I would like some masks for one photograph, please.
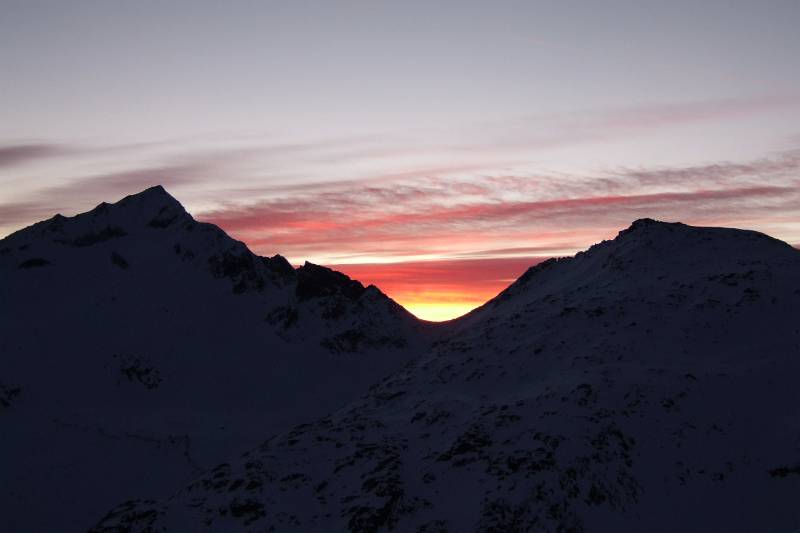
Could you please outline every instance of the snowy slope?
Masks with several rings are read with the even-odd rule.
[[[307,264],[296,271],[283,257],[259,258],[216,226],[196,222],[162,187],[155,187],[112,204],[102,204],[90,212],[70,218],[58,215],[0,240],[0,473],[0,531],[85,531],[115,502],[143,493],[164,496],[224,459],[258,443],[264,436],[323,415],[357,397],[372,382],[406,363],[428,341],[425,327],[379,291],[323,267]]]
[[[800,252],[779,241],[754,232],[639,220],[616,237],[572,258],[550,261],[531,269],[497,298],[452,325],[451,333],[424,356],[374,385],[365,396],[332,414],[269,438],[260,445],[207,471],[166,499],[148,492],[118,505],[96,524],[96,531],[240,531],[501,531],[794,532],[800,528]]]

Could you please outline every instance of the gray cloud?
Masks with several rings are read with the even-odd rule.
[[[34,144],[21,144],[0,146],[0,168],[15,166],[29,162],[64,154],[68,149],[64,146],[55,144],[39,143]]]

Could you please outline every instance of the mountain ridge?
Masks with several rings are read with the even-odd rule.
[[[294,269],[283,257],[261,258],[214,226],[197,222],[162,188],[155,187],[75,217],[54,217],[0,240],[0,294],[5,318],[0,324],[0,411],[5,432],[0,463],[11,482],[0,503],[4,529],[123,531],[184,530],[419,531],[709,531],[791,530],[800,526],[794,495],[800,490],[800,415],[794,378],[800,371],[800,251],[758,232],[641,220],[582,253],[537,264],[492,300],[467,315],[431,329],[377,289],[310,262]]]
[[[692,226],[679,222],[666,222],[648,218],[634,220],[627,228],[620,230],[615,238],[602,241],[572,256],[549,258],[529,268],[515,281],[489,301],[456,320],[463,320],[468,322],[488,308],[494,308],[511,298],[521,288],[550,270],[562,268],[577,261],[585,261],[602,254],[610,255],[588,275],[594,275],[606,269],[622,269],[626,261],[640,260],[635,254],[656,255],[662,254],[666,257],[675,252],[677,246],[673,243],[668,249],[654,250],[654,243],[660,243],[664,248],[670,239],[680,238],[691,246],[696,246],[701,242],[714,236],[728,237],[735,235],[744,238],[759,240],[772,245],[790,255],[798,250],[785,242],[760,232],[731,228]],[[692,237],[696,240],[693,242],[686,240]]]
[[[800,413],[794,394],[800,347],[800,252],[761,233],[723,228],[701,228],[641,219],[617,236],[573,257],[551,260],[533,268],[488,304],[451,323],[447,334],[419,357],[374,384],[365,395],[329,415],[268,438],[260,445],[219,465],[165,500],[133,499],[119,504],[97,523],[95,532],[126,526],[136,531],[148,529],[350,531],[406,530],[411,531],[709,531],[793,530],[800,522],[794,501],[800,478],[793,474],[800,458]]]
[[[4,435],[0,465],[11,483],[0,501],[0,530],[86,530],[102,510],[137,487],[150,486],[147,471],[160,470],[161,487],[180,483],[261,435],[323,413],[353,397],[375,379],[406,363],[428,340],[430,330],[385,295],[324,267],[308,264],[295,270],[283,256],[260,257],[213,225],[197,221],[161,187],[154,187],[72,217],[56,216],[22,229],[0,241],[0,406]],[[35,512],[40,496],[49,501],[48,513]],[[68,478],[81,479],[85,488],[76,489]]]
[[[60,244],[81,247],[126,236],[127,232],[117,222],[98,229],[94,228],[78,235],[64,236],[65,227],[90,221],[104,215],[117,219],[122,218],[129,224],[145,225],[150,228],[163,229],[176,225],[188,231],[200,230],[212,233],[217,240],[225,239],[233,242],[237,253],[231,253],[210,260],[211,271],[217,276],[237,279],[238,284],[234,286],[234,292],[244,292],[249,286],[246,279],[236,278],[244,271],[252,271],[259,262],[272,273],[281,276],[297,276],[303,281],[298,287],[298,297],[306,299],[315,295],[315,290],[326,290],[319,282],[326,281],[327,290],[351,288],[347,292],[353,297],[369,288],[339,272],[307,261],[299,267],[293,267],[286,258],[278,254],[268,257],[260,256],[250,251],[246,244],[230,237],[216,225],[197,221],[187,212],[180,202],[160,185],[155,185],[137,193],[129,195],[114,203],[102,202],[89,211],[68,217],[59,214],[16,231],[0,240],[0,245],[5,244],[0,253],[5,254],[11,253],[14,247],[26,247],[30,243],[18,242],[33,238],[50,238]],[[245,272],[252,278],[249,285],[255,284],[255,288],[262,287],[265,281],[252,272]],[[375,286],[380,297],[391,299]],[[37,261],[32,266],[45,266]]]

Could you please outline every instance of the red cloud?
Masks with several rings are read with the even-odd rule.
[[[358,264],[328,265],[366,284],[374,284],[391,297],[422,318],[439,319],[452,318],[482,304],[495,296],[529,268],[545,259],[541,257],[501,258],[467,260],[421,261],[386,264]]]
[[[270,200],[250,207],[207,213],[200,217],[218,225],[260,248],[268,244],[291,255],[293,248],[307,250],[313,245],[318,255],[325,246],[337,253],[368,249],[378,250],[386,246],[394,248],[407,246],[406,255],[436,253],[444,243],[450,252],[461,241],[464,253],[482,246],[479,242],[496,242],[498,236],[523,237],[517,243],[535,245],[542,241],[536,237],[538,227],[549,228],[554,220],[569,220],[567,227],[580,233],[587,226],[603,229],[619,227],[642,215],[689,220],[704,217],[739,206],[744,211],[772,209],[798,196],[798,187],[793,183],[789,185],[746,186],[724,189],[703,189],[686,191],[522,201],[474,200],[464,204],[447,202],[449,191],[429,191],[427,195],[392,195],[391,191],[367,192],[362,200],[343,194],[320,194],[312,198]],[[573,247],[576,239],[569,237],[569,244]]]

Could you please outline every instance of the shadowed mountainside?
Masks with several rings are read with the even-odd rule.
[[[0,240],[0,422],[3,426],[1,467],[8,480],[0,503],[3,530],[69,530],[122,531],[244,530],[563,531],[792,531],[800,526],[795,500],[800,487],[800,415],[795,384],[800,365],[800,251],[757,232],[639,220],[617,236],[573,257],[546,261],[532,268],[498,296],[466,316],[438,327],[418,321],[378,290],[311,263],[295,269],[283,257],[260,258],[212,224],[198,223],[159,186],[72,218],[56,216]]]
[[[295,270],[283,257],[259,258],[216,226],[197,222],[162,187],[154,187],[111,204],[102,203],[89,212],[69,218],[58,215],[0,239],[0,423],[2,430],[0,467],[5,482],[0,499],[0,531],[85,531],[113,503],[143,492],[162,496],[266,435],[323,415],[357,396],[374,381],[405,364],[429,345],[431,326],[420,322],[373,286],[365,287],[337,272],[309,263]]]
[[[492,301],[454,323],[429,352],[374,384],[365,396],[324,417],[271,436],[242,455],[229,458],[167,498],[132,499],[119,504],[98,523],[94,531],[252,530],[265,531],[552,531],[792,531],[800,527],[796,496],[800,490],[800,408],[796,394],[800,357],[800,251],[757,232],[718,228],[700,228],[642,219],[616,237],[569,258],[548,261],[534,267]]]

